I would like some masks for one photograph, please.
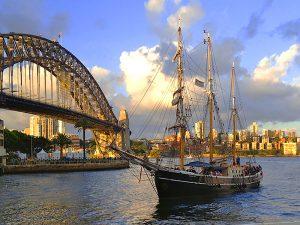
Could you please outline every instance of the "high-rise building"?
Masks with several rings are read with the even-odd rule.
[[[291,138],[295,138],[296,136],[296,132],[294,131],[289,131],[288,133],[288,137]]]
[[[205,139],[206,135],[205,134],[205,124],[204,122],[200,120],[201,121],[196,122],[195,125],[195,129],[196,137],[201,139]]]
[[[48,118],[44,117],[40,117],[40,121],[41,133],[41,137],[48,138]]]
[[[58,132],[58,120],[53,120],[55,119],[48,118],[47,125],[48,126],[47,129],[47,133],[48,139],[52,139]]]
[[[238,132],[239,136],[239,140],[242,141],[246,141],[250,139],[250,132],[247,130],[241,130]]]
[[[57,132],[60,133],[64,134],[66,132],[65,123],[63,121],[59,120],[58,121],[58,127]]]
[[[250,128],[251,136],[253,137],[254,136],[258,136],[258,126],[257,122],[253,122]]]
[[[29,134],[38,137],[42,137],[46,138],[50,140],[58,133],[65,133],[65,126],[63,122],[50,118],[39,116],[34,116],[30,117],[30,130]]]
[[[42,136],[41,135],[41,129],[40,116],[31,116],[30,119],[30,135],[38,137]]]
[[[281,129],[280,133],[279,138],[284,138],[285,136],[285,131],[282,131]]]
[[[275,136],[275,131],[271,130],[268,130],[264,129],[263,132],[263,136],[271,138]]]
[[[214,140],[218,138],[218,133],[217,129],[212,129],[213,137]]]

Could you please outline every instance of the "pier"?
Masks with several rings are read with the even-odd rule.
[[[45,161],[35,162],[23,164],[13,165],[9,165],[3,166],[3,174],[11,174],[32,173],[65,172],[88,171],[110,170],[117,169],[123,169],[129,167],[129,162],[126,160],[102,160],[100,161],[79,161],[75,162],[69,161],[71,162],[65,161]]]

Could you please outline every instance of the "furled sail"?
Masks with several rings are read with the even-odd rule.
[[[184,87],[177,89],[173,94],[172,106],[177,105],[179,102],[181,92],[183,88]]]

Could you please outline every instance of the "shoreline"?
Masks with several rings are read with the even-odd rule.
[[[238,156],[241,158],[245,158],[254,157],[252,156],[257,157],[273,157],[286,158],[284,157],[288,158],[292,158],[296,157],[294,158],[300,157],[300,155],[248,155],[244,156]],[[220,158],[225,156],[223,155],[218,155],[214,154],[213,157],[214,158]],[[209,154],[203,154],[203,157],[208,158],[209,158]],[[198,156],[193,156],[192,159],[194,158],[198,158]],[[188,155],[187,155],[183,158],[187,159],[188,157]],[[177,157],[166,157],[169,158],[179,158]],[[149,159],[157,159],[155,158],[149,157]]]
[[[90,171],[112,170],[129,168],[129,162],[126,160],[115,160],[110,162],[92,163],[83,163],[61,164],[37,164],[15,165],[7,165],[3,167],[3,175],[10,174],[36,173],[50,173],[67,172]]]

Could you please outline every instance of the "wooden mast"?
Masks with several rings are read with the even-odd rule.
[[[236,162],[236,116],[235,99],[235,94],[234,90],[235,84],[235,73],[234,64],[233,62],[232,67],[231,89],[232,101],[232,107],[233,125],[233,164],[237,163]]]
[[[208,82],[208,86],[209,104],[209,130],[210,128],[209,135],[209,146],[210,162],[212,162],[213,158],[213,127],[213,94],[212,85],[211,66],[211,46],[210,35],[208,32],[207,39],[207,66]]]
[[[185,118],[183,110],[184,110],[183,103],[183,97],[182,93],[183,89],[183,74],[182,57],[182,53],[181,32],[181,28],[179,24],[178,31],[178,36],[177,51],[173,59],[174,62],[177,58],[177,64],[178,84],[178,88],[176,92],[179,94],[178,99],[176,115],[176,127],[180,129],[180,170],[184,170],[184,155],[185,137],[186,131]]]

